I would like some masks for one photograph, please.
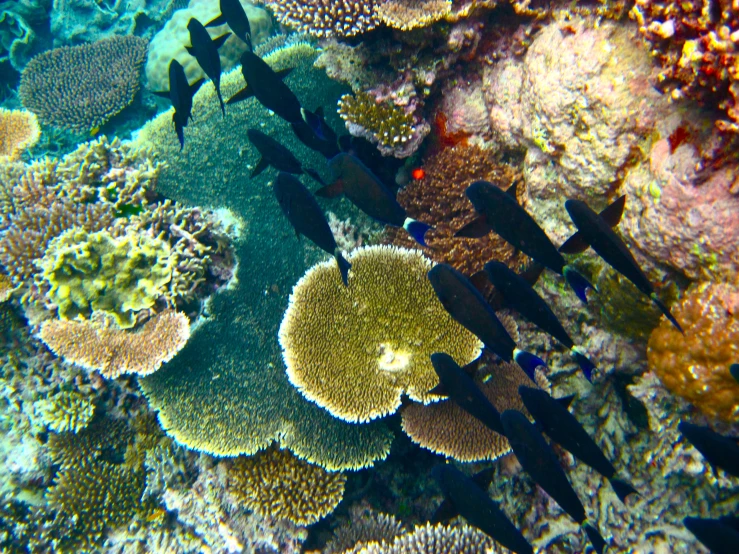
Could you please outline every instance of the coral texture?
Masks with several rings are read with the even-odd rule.
[[[391,27],[405,31],[421,27],[426,27],[444,18],[451,10],[452,4],[451,0],[386,0],[377,5],[377,15],[383,23]]]
[[[74,388],[69,390],[62,390],[40,403],[37,409],[49,429],[59,433],[70,431],[76,433],[85,427],[91,421],[94,414],[95,406],[89,396],[83,394]]]
[[[426,525],[418,526],[411,532],[398,536],[391,541],[383,542],[371,542],[364,545],[360,544],[349,550],[345,551],[345,554],[478,554],[482,552],[497,552],[495,545],[492,539],[477,529],[466,525],[455,527],[440,524],[432,525],[427,523]]]
[[[450,317],[439,302],[426,276],[432,265],[419,251],[380,246],[355,250],[347,259],[352,265],[348,288],[342,283],[334,260],[317,264],[295,285],[279,331],[279,336],[289,379],[305,396],[338,417],[351,422],[363,422],[394,413],[401,404],[401,394],[426,404],[433,399],[426,393],[439,382],[428,357],[435,352],[446,352],[462,364],[472,361],[480,352],[480,341]]]
[[[137,37],[127,36],[107,39],[83,46],[58,48],[41,54],[32,59],[23,71],[18,94],[24,106],[36,114],[43,124],[83,132],[88,132],[99,127],[131,103],[139,87],[139,72],[145,58],[148,41]]]
[[[323,549],[323,554],[338,554],[353,547],[359,543],[376,542],[384,542],[391,543],[394,538],[407,532],[403,524],[392,515],[376,512],[364,505],[354,505],[350,510],[349,520],[335,530],[332,538]]]
[[[301,32],[318,37],[351,37],[373,29],[380,23],[376,13],[376,5],[375,0],[362,1],[358,0],[338,0],[334,1],[324,0],[267,0],[266,4],[274,13],[277,19],[281,24]]]
[[[739,288],[726,284],[702,283],[689,289],[685,297],[673,309],[673,314],[685,329],[685,335],[671,329],[668,321],[664,320],[650,337],[647,354],[650,367],[670,391],[687,400],[709,416],[735,422],[739,420],[739,386],[729,373],[729,365],[736,363],[739,341]]]
[[[54,353],[68,361],[90,370],[98,370],[106,378],[115,378],[124,373],[132,373],[146,375],[153,373],[164,363],[172,359],[177,352],[183,348],[190,336],[190,326],[186,316],[172,310],[166,310],[146,321],[139,330],[133,332],[120,329],[114,326],[106,326],[98,322],[53,320],[44,322],[38,335]]]
[[[8,110],[0,107],[0,163],[17,160],[25,149],[29,148],[36,144],[40,136],[40,130],[37,118],[35,114],[26,110]]]

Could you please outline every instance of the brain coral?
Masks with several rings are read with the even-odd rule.
[[[24,110],[8,110],[0,107],[0,163],[17,160],[25,149],[32,147],[38,140],[40,136],[40,130],[37,118],[34,113]]]
[[[205,76],[194,57],[189,54],[185,48],[191,44],[187,24],[192,17],[204,24],[216,18],[220,13],[218,1],[202,0],[191,0],[187,8],[175,11],[171,18],[161,30],[151,39],[145,71],[148,89],[155,91],[169,91],[169,62],[175,58],[183,67],[190,84]],[[252,41],[255,46],[267,39],[272,31],[272,24],[269,16],[265,10],[257,7],[247,0],[239,0],[250,21]],[[227,71],[237,65],[241,56],[246,49],[246,45],[234,35],[231,35],[219,49],[222,70]],[[227,25],[208,27],[210,37],[215,38],[229,32]]]
[[[89,318],[93,311],[99,311],[113,316],[121,328],[130,328],[136,324],[136,312],[153,307],[158,298],[163,295],[171,278],[176,259],[165,241],[140,233],[130,232],[116,239],[106,231],[91,233],[79,228],[73,228],[63,233],[49,244],[46,254],[38,263],[41,270],[38,280],[49,301],[56,306],[60,317],[64,319]]]
[[[323,38],[328,37],[351,37],[373,29],[380,23],[376,13],[376,0],[266,0],[266,4],[274,13],[279,22],[300,32]]]
[[[286,519],[297,525],[310,525],[332,512],[341,500],[343,496],[346,477],[341,473],[330,473],[320,467],[297,458],[288,451],[272,447],[251,457],[238,457],[229,469],[229,489],[242,501],[246,508],[270,519]]]
[[[739,386],[729,373],[729,366],[739,360],[739,288],[727,284],[701,283],[688,290],[684,299],[671,309],[685,331],[685,335],[670,329],[670,324],[665,319],[650,336],[647,353],[649,366],[670,391],[690,402],[709,416],[735,422],[739,420]]]
[[[352,265],[348,287],[343,286],[335,263],[328,261],[316,265],[295,285],[279,331],[279,337],[290,381],[307,397],[337,417],[353,422],[363,422],[394,413],[400,405],[402,393],[419,402],[430,402],[428,391],[439,383],[429,357],[434,352],[446,352],[464,365],[478,356],[481,346],[477,338],[453,320],[438,301],[426,275],[433,264],[418,251],[385,246],[358,248],[347,259]]]
[[[22,74],[18,94],[24,106],[35,113],[44,124],[82,132],[86,132],[101,126],[131,102],[139,87],[139,71],[145,57],[148,41],[134,36],[118,36],[81,46],[56,48],[38,55],[29,62]]]

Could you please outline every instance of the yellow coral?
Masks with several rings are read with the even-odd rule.
[[[403,30],[409,30],[427,26],[446,17],[451,12],[452,0],[387,0],[378,4],[377,13],[381,21],[391,27]]]
[[[328,410],[334,416],[353,422],[364,422],[393,413],[400,406],[402,393],[424,404],[431,400],[428,391],[439,383],[429,356],[437,351],[448,352],[459,364],[465,364],[477,357],[482,346],[478,339],[453,320],[439,302],[427,278],[432,263],[418,251],[385,246],[356,249],[348,258],[352,266],[348,287],[344,287],[334,260],[317,264],[296,284],[278,334],[289,379],[309,399]]]
[[[3,273],[0,273],[0,303],[4,302],[8,300],[15,289],[11,278]]]
[[[395,537],[393,541],[371,542],[364,545],[360,544],[345,552],[344,554],[478,554],[484,552],[491,552],[494,547],[494,541],[484,533],[473,527],[465,525],[454,527],[440,524],[434,525],[428,523],[422,526],[418,526],[411,532]]]
[[[36,115],[29,111],[25,110],[8,110],[0,107],[0,162],[14,161],[18,159],[24,150],[31,147],[36,144],[40,136],[40,129]]]
[[[76,390],[63,390],[47,398],[42,399],[36,408],[47,427],[56,432],[68,432],[76,433],[87,426],[94,414],[95,406],[91,398]]]
[[[359,92],[354,96],[347,94],[341,97],[338,103],[338,112],[350,130],[352,125],[357,126],[365,130],[381,145],[391,147],[408,142],[413,138],[413,118],[401,108],[387,101],[378,102],[371,94],[364,92]]]

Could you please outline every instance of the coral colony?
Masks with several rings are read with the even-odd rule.
[[[189,0],[164,0],[72,3],[31,0],[0,5],[0,552],[349,554],[614,553],[737,554],[739,545],[739,3],[731,0]]]

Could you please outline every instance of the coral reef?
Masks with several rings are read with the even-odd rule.
[[[451,0],[387,0],[378,4],[377,9],[377,14],[381,22],[390,27],[406,31],[417,28],[429,26],[435,22],[443,19],[450,13],[452,6]]]
[[[24,110],[7,110],[0,107],[0,163],[5,163],[19,159],[21,154],[27,149],[35,145],[40,136],[40,130],[36,115],[31,112]]]
[[[153,373],[163,364],[172,359],[177,352],[183,348],[190,336],[190,328],[188,318],[183,314],[170,310],[166,310],[150,318],[135,332],[121,330],[115,326],[98,321],[75,321],[51,320],[43,323],[38,335],[54,353],[69,362],[74,363],[89,370],[97,370],[106,378],[115,378],[124,373],[132,373],[146,375]]]
[[[380,23],[376,11],[376,0],[363,1],[355,0],[339,0],[335,1],[317,0],[304,1],[298,0],[266,0],[266,5],[272,10],[280,24],[290,27],[300,32],[319,37],[351,37],[373,29]]]
[[[685,335],[670,329],[666,319],[650,336],[647,354],[650,367],[670,391],[690,402],[707,415],[735,422],[739,420],[739,386],[729,373],[729,365],[736,362],[739,339],[739,289],[728,284],[702,283],[690,288],[683,299],[672,308],[673,314],[685,329]]]
[[[392,543],[394,538],[407,532],[403,524],[392,515],[376,512],[363,505],[355,505],[350,510],[350,517],[346,524],[339,527],[334,531],[332,539],[326,544],[323,550],[323,554],[337,554],[354,547],[357,543],[378,542]]]
[[[36,408],[42,420],[49,429],[58,433],[69,432],[76,433],[87,426],[93,417],[95,408],[94,404],[90,397],[75,389],[59,391],[38,403]]]
[[[98,128],[131,103],[139,87],[139,75],[147,50],[147,41],[133,36],[106,39],[83,46],[57,48],[34,57],[24,69],[18,93],[23,105],[38,116],[42,124],[83,132],[87,132]]]
[[[348,288],[342,283],[334,260],[323,262],[310,269],[294,288],[279,331],[279,338],[289,378],[302,394],[337,417],[352,422],[363,422],[394,413],[401,404],[401,395],[405,394],[414,400],[426,403],[434,400],[426,393],[439,383],[430,361],[430,353],[445,351],[463,365],[478,357],[481,347],[478,339],[453,320],[440,304],[425,275],[432,265],[419,251],[383,246],[356,249],[347,259],[352,265]]]
[[[239,499],[239,503],[265,518],[276,520],[286,519],[298,525],[311,525],[333,511],[342,499],[346,477],[341,473],[330,473],[320,467],[297,458],[288,451],[272,447],[267,450],[259,453],[252,457],[239,457],[231,465],[228,471],[229,493]]]
[[[435,525],[427,524],[422,526],[417,526],[413,531],[395,537],[392,541],[382,542],[370,542],[366,544],[360,544],[351,549],[346,550],[344,554],[477,554],[481,552],[498,552],[493,539],[475,528],[466,525],[454,527],[440,524]]]

